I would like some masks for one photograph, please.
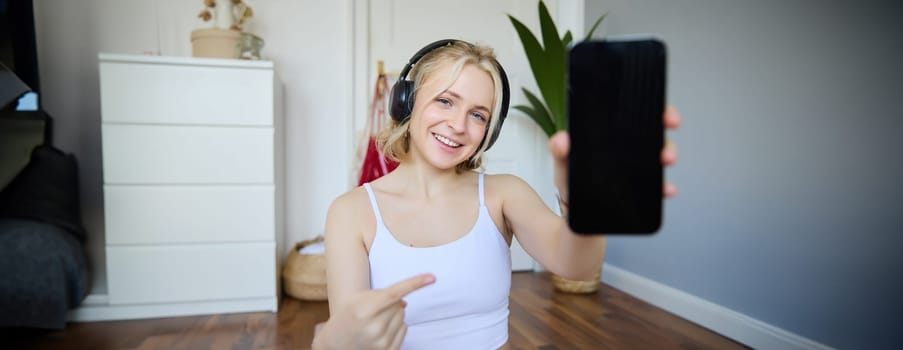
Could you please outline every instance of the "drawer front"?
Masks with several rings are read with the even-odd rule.
[[[152,246],[125,246],[107,247],[108,299],[111,305],[222,300],[276,296],[275,244],[271,243],[235,243],[231,244]]]
[[[105,185],[104,190],[106,241],[108,245],[222,242],[236,241],[273,241],[275,237],[274,187],[270,185],[252,186],[165,186]]]
[[[103,124],[102,135],[104,182],[109,184],[273,184],[274,146],[274,129],[266,127],[252,127],[246,128],[222,127]]]
[[[100,62],[101,111],[104,122],[239,125],[273,126],[274,104],[274,75],[271,69],[224,67],[215,67],[117,62]]]

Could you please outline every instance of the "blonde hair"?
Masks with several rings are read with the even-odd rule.
[[[454,41],[448,45],[432,50],[415,63],[410,73],[415,86],[413,94],[417,96],[420,88],[427,79],[448,63],[452,63],[452,72],[447,81],[429,96],[425,97],[430,101],[449,88],[458,78],[464,66],[469,64],[479,68],[489,74],[494,84],[494,98],[491,116],[481,146],[468,160],[457,165],[455,170],[462,171],[477,169],[482,166],[482,156],[489,144],[494,131],[499,126],[503,95],[502,80],[493,50],[486,46],[472,44],[462,41]],[[410,116],[403,121],[391,120],[390,124],[378,134],[377,140],[383,152],[387,157],[400,162],[406,160],[410,149],[409,131],[410,121],[414,116]]]

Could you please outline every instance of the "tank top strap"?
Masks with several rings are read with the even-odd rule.
[[[376,200],[375,195],[369,183],[362,184],[366,190],[368,194],[369,198],[378,226],[382,224],[382,220],[378,205]]]
[[[479,181],[478,179],[479,187],[479,199],[480,207],[485,207],[484,183],[484,173],[480,171],[479,176]]]

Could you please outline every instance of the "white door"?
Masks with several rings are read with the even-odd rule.
[[[364,98],[375,83],[377,60],[385,61],[385,71],[398,73],[411,56],[424,45],[439,39],[452,38],[487,44],[495,49],[496,55],[508,74],[511,88],[511,106],[523,104],[522,86],[538,92],[519,39],[507,15],[512,15],[538,33],[538,19],[537,2],[518,0],[463,0],[459,1],[423,0],[374,0],[355,2],[355,86],[357,104],[367,106]],[[511,108],[498,141],[486,155],[485,166],[487,173],[511,173],[523,178],[539,193],[550,207],[555,208],[551,171],[551,160],[546,148],[547,138],[527,116]],[[582,21],[574,20],[582,15],[572,3],[559,10],[557,1],[545,1],[559,26],[582,27]],[[516,241],[512,245],[512,270],[534,270],[534,262]],[[355,107],[355,125],[359,131],[363,129],[366,113],[363,109]],[[567,16],[557,16],[560,11],[567,12]],[[578,35],[583,30],[570,29]]]

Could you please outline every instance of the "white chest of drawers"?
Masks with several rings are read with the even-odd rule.
[[[277,275],[283,235],[281,91],[271,62],[99,54],[101,99],[107,284],[109,305],[123,310],[118,318],[154,317],[277,309],[279,288]]]

